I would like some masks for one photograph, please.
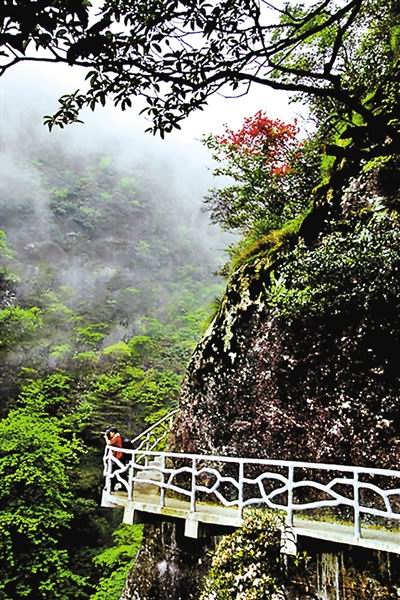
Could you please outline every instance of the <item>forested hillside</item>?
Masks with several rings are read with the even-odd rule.
[[[0,471],[2,482],[0,494],[1,519],[0,550],[4,558],[0,570],[0,598],[114,598],[122,588],[126,569],[135,554],[140,530],[116,532],[116,548],[94,557],[112,543],[111,534],[120,517],[98,508],[102,479],[102,439],[99,432],[111,424],[132,437],[176,403],[181,377],[196,340],[205,326],[210,304],[220,288],[213,274],[219,263],[215,237],[205,235],[205,219],[194,199],[181,197],[164,165],[145,162],[122,168],[112,156],[69,150],[56,143],[16,137],[3,157],[4,170],[1,217],[1,298],[0,327],[1,378]]]

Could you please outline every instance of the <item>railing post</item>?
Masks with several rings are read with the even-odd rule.
[[[191,485],[190,506],[190,512],[195,512],[196,508],[195,500],[196,474],[196,458],[192,458],[192,472]]]
[[[107,492],[111,492],[111,484],[112,466],[111,453],[109,449],[110,448],[106,448],[106,453],[107,451],[106,458],[106,477],[105,488]]]
[[[128,500],[131,501],[133,496],[133,481],[134,467],[135,459],[135,455],[134,451],[131,455],[128,474]]]
[[[146,437],[146,442],[145,446],[146,454],[149,450],[150,442],[150,433],[148,433]],[[145,456],[145,464],[146,468],[148,466],[149,458],[147,454]]]
[[[353,475],[354,483],[353,485],[354,489],[354,536],[355,540],[359,540],[362,536],[360,520],[360,506],[359,501],[360,503],[359,492],[359,482],[358,471],[355,471]]]
[[[162,472],[161,470],[162,478],[161,482],[162,486],[160,488],[160,506],[163,507],[165,506],[165,490],[164,486],[165,480],[165,476],[164,472],[165,466],[165,456],[163,453],[161,456],[161,466]]]
[[[239,485],[238,492],[238,517],[242,519],[243,507],[243,490],[244,468],[244,463],[241,459],[241,461],[239,461],[239,466],[238,487]]]
[[[290,465],[288,468],[288,501],[287,512],[286,523],[289,527],[293,527],[293,493],[294,471],[294,466]]]

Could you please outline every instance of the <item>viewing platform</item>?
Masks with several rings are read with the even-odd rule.
[[[102,497],[102,507],[124,509],[123,521],[128,524],[166,519],[183,520],[185,535],[193,538],[230,532],[241,526],[249,508],[277,511],[284,516],[285,523],[282,527],[282,552],[296,555],[298,538],[305,537],[400,554],[400,471],[374,468],[274,460],[164,452],[154,449],[166,435],[162,430],[172,418],[168,416],[133,441],[139,445],[133,450],[123,449],[124,459],[117,460],[112,452],[122,449],[106,447],[104,458],[105,486]]]

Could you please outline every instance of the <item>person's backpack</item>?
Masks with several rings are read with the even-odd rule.
[[[134,447],[130,438],[128,437],[123,437],[122,446],[122,448],[127,449],[134,449]]]
[[[133,446],[130,438],[121,436],[122,438],[122,449],[133,449]],[[129,462],[131,458],[131,456],[132,455],[123,453],[122,462],[125,464]]]

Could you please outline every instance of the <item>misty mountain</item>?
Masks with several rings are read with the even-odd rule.
[[[3,306],[20,307],[27,310],[39,309],[41,321],[33,334],[19,338],[18,344],[3,348],[4,372],[3,393],[15,395],[15,370],[28,367],[43,369],[77,365],[94,356],[86,353],[100,351],[119,342],[124,342],[136,335],[155,334],[162,327],[172,327],[169,338],[173,337],[181,324],[193,344],[198,336],[197,324],[189,333],[188,322],[201,321],[199,314],[193,321],[193,314],[207,306],[219,290],[219,282],[213,275],[221,262],[223,240],[217,229],[210,229],[196,190],[191,199],[181,190],[170,164],[160,160],[139,160],[129,167],[111,154],[78,151],[57,141],[31,137],[23,144],[19,134],[6,146],[3,156],[1,227],[5,231],[11,256],[1,258],[8,274],[8,284],[3,286]],[[192,344],[186,339],[188,351]]]

